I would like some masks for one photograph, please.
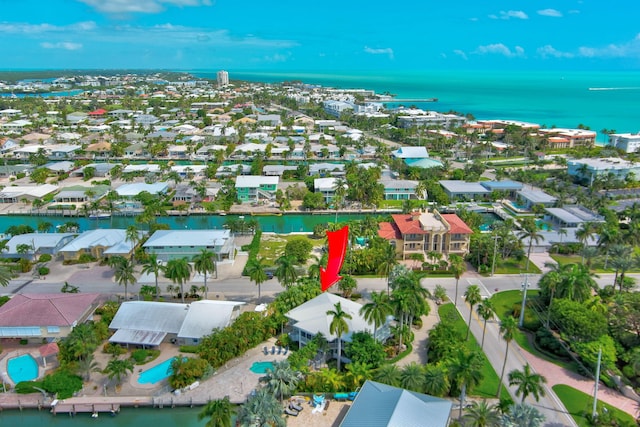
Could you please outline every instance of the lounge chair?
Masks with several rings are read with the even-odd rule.
[[[291,401],[293,402],[290,402],[289,407],[290,408],[294,410],[299,412],[303,410],[303,407],[299,405],[295,402]]]
[[[271,353],[271,355],[274,355],[275,353],[275,346],[272,346]]]
[[[296,416],[298,415],[298,411],[293,410],[287,407],[287,408],[284,409],[284,413],[287,415]]]
[[[280,355],[282,352],[282,347],[280,346],[278,346],[277,351],[277,355]]]
[[[289,351],[289,347],[287,346],[284,350],[283,355],[287,355],[288,351]]]
[[[269,352],[267,346],[264,346],[263,351],[264,354],[267,355],[268,355]]]

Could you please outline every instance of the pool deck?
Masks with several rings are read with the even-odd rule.
[[[23,349],[12,350],[5,354],[0,361],[0,385],[2,381],[3,381],[13,387],[15,384],[12,378],[8,374],[8,361],[17,357],[23,356],[28,354],[35,360],[38,368],[38,375],[35,379],[41,378],[44,374],[45,369],[41,365],[40,360],[42,359],[36,348],[32,348],[26,347]]]

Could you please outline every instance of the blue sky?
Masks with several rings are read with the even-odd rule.
[[[536,70],[640,70],[640,5],[639,0],[548,0],[437,1],[432,0],[395,1],[327,0],[315,2],[283,0],[270,1],[208,0],[0,0],[0,55],[3,69],[118,68],[159,68],[180,70],[201,69],[319,71],[448,69],[455,70],[495,69]]]

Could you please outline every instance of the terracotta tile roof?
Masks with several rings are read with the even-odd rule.
[[[421,227],[419,220],[417,218],[414,220],[412,214],[393,214],[392,219],[402,235],[407,234],[427,234]]]
[[[59,353],[59,348],[57,343],[49,343],[44,345],[39,348],[39,351],[42,357],[45,357]]]
[[[442,214],[443,219],[449,223],[451,227],[450,234],[472,234],[473,232],[463,220],[455,214]]]
[[[402,239],[402,236],[398,228],[393,224],[389,222],[379,222],[379,228],[378,233],[379,237],[389,240],[394,239]]]
[[[69,326],[80,320],[82,316],[92,304],[96,303],[100,295],[94,294],[82,293],[78,294],[17,294],[0,308],[0,327],[55,326]]]

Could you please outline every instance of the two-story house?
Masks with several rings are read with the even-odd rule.
[[[242,202],[251,201],[257,201],[261,199],[274,200],[279,181],[279,176],[242,175],[236,177],[235,187],[236,189],[238,199]]]

